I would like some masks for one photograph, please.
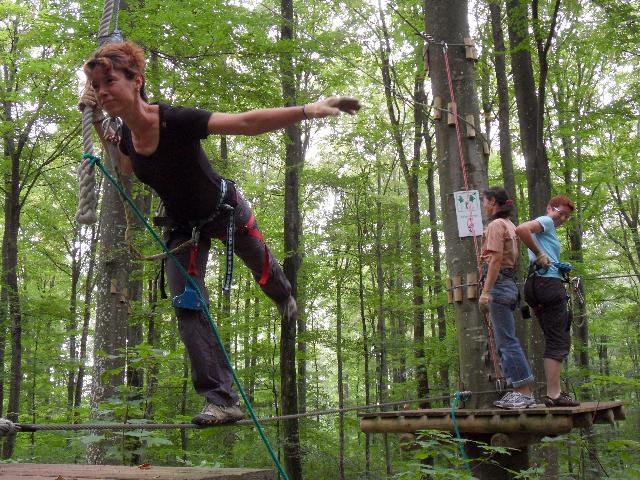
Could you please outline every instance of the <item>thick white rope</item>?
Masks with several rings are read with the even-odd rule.
[[[76,218],[78,223],[87,225],[97,222],[97,198],[95,190],[96,183],[95,176],[95,169],[89,162],[83,161],[78,168],[79,197]],[[103,12],[99,27],[98,36],[99,44],[121,41],[121,37],[116,35],[117,13],[119,6],[119,0],[105,0]],[[83,109],[82,117],[83,152],[91,156],[95,155],[92,139],[93,119],[93,108],[87,106]],[[114,35],[109,35],[110,26],[114,16]]]

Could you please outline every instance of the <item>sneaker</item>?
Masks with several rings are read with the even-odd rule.
[[[509,392],[501,399],[493,404],[500,408],[507,409],[522,409],[527,408],[535,404],[535,397],[527,395],[517,392]],[[512,394],[508,397],[509,393]]]
[[[278,309],[283,318],[292,319],[297,318],[297,304],[295,299],[293,296],[289,296],[286,300],[278,304]]]
[[[514,393],[513,391],[509,391],[500,399],[493,402],[494,406],[501,408],[502,408],[503,403],[507,401],[512,397]]]
[[[545,405],[550,408],[555,407],[575,407],[580,405],[580,402],[571,398],[569,394],[565,392],[561,392],[557,398],[552,398],[548,396],[544,396],[543,399]]]
[[[199,425],[211,425],[233,423],[243,419],[244,415],[238,405],[230,406],[223,406],[215,405],[211,403],[207,403],[201,412],[192,418],[192,423]]]

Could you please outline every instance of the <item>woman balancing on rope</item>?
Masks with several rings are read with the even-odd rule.
[[[551,198],[547,206],[547,214],[526,222],[517,227],[516,233],[529,249],[528,253],[530,264],[529,273],[524,290],[526,302],[531,306],[541,326],[545,340],[545,349],[543,357],[547,393],[543,401],[547,407],[572,407],[580,404],[561,389],[560,376],[562,362],[570,352],[570,322],[567,306],[567,295],[563,282],[563,275],[558,268],[560,256],[560,243],[555,229],[570,219],[575,206],[568,197],[561,195]]]
[[[536,403],[529,385],[534,378],[515,331],[514,311],[518,302],[518,289],[515,279],[515,270],[519,251],[515,225],[509,220],[513,207],[513,201],[509,198],[505,188],[493,187],[484,192],[482,205],[490,222],[484,233],[482,247],[483,275],[483,288],[478,304],[484,314],[490,314],[497,348],[504,373],[514,390],[506,393],[501,399],[494,402],[497,407],[508,409],[526,408]]]
[[[133,172],[139,180],[155,189],[165,206],[169,221],[164,230],[166,245],[171,249],[191,239],[194,225],[200,227],[196,264],[197,284],[207,298],[204,275],[212,237],[225,238],[229,219],[229,210],[220,211],[220,206],[233,207],[234,233],[234,251],[251,270],[263,291],[276,303],[283,318],[296,322],[297,304],[291,293],[291,286],[274,257],[269,252],[259,231],[250,206],[231,182],[224,180],[211,166],[200,142],[210,134],[241,135],[255,135],[280,129],[306,119],[321,118],[345,112],[353,115],[360,107],[358,100],[347,97],[332,97],[304,106],[264,109],[235,114],[209,112],[197,109],[148,102],[144,90],[145,81],[144,74],[145,60],[143,50],[132,42],[105,45],[97,50],[83,67],[89,83],[80,100],[80,105],[94,107],[94,126],[103,140],[117,141],[119,146],[118,166],[125,175]],[[206,318],[200,310],[176,308],[180,333],[191,360],[193,381],[196,391],[206,397],[206,407],[191,421],[201,425],[234,422],[243,418],[237,393],[232,389],[233,379]],[[173,262],[167,262],[167,277],[172,296],[176,296],[185,290],[185,279]],[[120,117],[124,123],[120,136],[114,138],[104,134],[101,126],[102,108],[112,117]],[[176,255],[185,269],[190,259],[189,251]]]

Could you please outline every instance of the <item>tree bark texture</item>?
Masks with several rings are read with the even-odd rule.
[[[100,403],[118,394],[118,386],[125,384],[125,355],[128,321],[128,293],[130,266],[130,255],[125,239],[126,222],[124,206],[115,188],[109,183],[105,188],[100,212],[101,232],[101,248],[97,272],[97,295],[94,346],[94,365],[92,374],[91,399],[91,415],[93,419],[105,420],[111,419],[100,412]],[[93,464],[103,464],[105,461],[103,445],[93,443],[87,450],[87,460]],[[131,191],[130,178],[124,186],[127,191]],[[109,158],[114,158],[114,151],[109,151]]]
[[[545,149],[538,150],[538,112],[539,108],[530,50],[531,46],[531,39],[529,34],[528,5],[524,0],[506,0],[511,58],[511,62],[520,131],[521,146],[526,165],[529,207],[529,217],[533,218],[544,214],[546,205],[551,195],[551,187],[549,165]]]
[[[284,246],[285,256],[283,270],[292,287],[292,295],[297,298],[297,279],[300,265],[299,239],[301,232],[301,218],[299,208],[299,179],[303,164],[300,125],[293,125],[285,129],[285,181]],[[281,333],[280,360],[282,411],[284,415],[298,413],[296,371],[296,341],[297,319],[285,315],[282,321]],[[281,14],[284,20],[281,29],[281,41],[285,44],[284,51],[281,55],[281,68],[283,97],[285,106],[296,105],[296,81],[294,61],[289,44],[294,40],[294,13],[292,0],[281,0]],[[302,460],[300,455],[298,419],[284,421],[284,445],[286,470],[292,480],[300,480],[302,476]]]
[[[473,237],[459,237],[453,191],[466,190],[464,181],[455,128],[446,124],[447,115],[443,112],[442,119],[436,122],[436,140],[441,201],[444,223],[447,265],[450,276],[460,275],[465,279],[467,273],[478,271]],[[434,38],[429,47],[430,69],[433,95],[443,98],[442,104],[446,105],[452,101],[449,87],[442,43],[463,44],[464,38],[469,36],[467,1],[425,0],[426,20],[426,31]],[[460,388],[473,391],[482,391],[494,388],[494,384],[487,378],[492,372],[481,359],[488,350],[486,328],[475,301],[455,302],[455,310],[460,352]],[[448,47],[449,62],[457,106],[457,114],[461,117],[472,113],[478,126],[479,112],[473,62],[465,59],[465,47],[457,45]],[[462,137],[462,147],[468,179],[468,187],[481,192],[487,188],[487,176],[481,142],[478,137],[470,139]],[[473,396],[468,406],[475,409],[487,406],[492,399],[486,396]]]

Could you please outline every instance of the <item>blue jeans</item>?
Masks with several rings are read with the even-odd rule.
[[[516,388],[520,387],[532,382],[534,378],[531,369],[522,349],[515,330],[515,321],[514,312],[518,299],[518,289],[514,280],[500,273],[490,293],[491,297],[489,304],[495,340],[505,378]]]

